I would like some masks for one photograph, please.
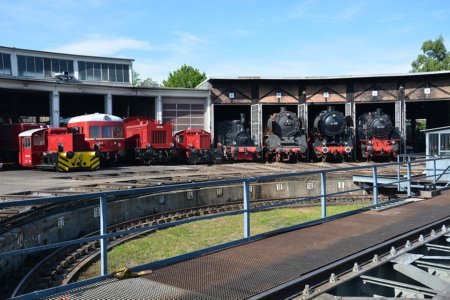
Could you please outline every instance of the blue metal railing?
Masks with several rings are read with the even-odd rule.
[[[75,195],[0,202],[0,209],[21,206],[32,206],[45,203],[61,203],[80,200],[99,199],[100,205],[100,235],[60,242],[47,245],[43,245],[0,253],[0,259],[79,244],[99,240],[101,245],[101,277],[85,281],[86,285],[101,279],[108,278],[107,271],[107,242],[109,238],[184,224],[227,216],[243,214],[243,238],[232,242],[185,254],[161,261],[133,268],[133,270],[158,267],[198,255],[261,238],[266,235],[311,225],[359,212],[361,209],[351,211],[330,217],[327,216],[327,197],[342,195],[364,190],[373,190],[373,203],[370,207],[376,207],[380,205],[378,201],[380,188],[402,183],[406,183],[406,195],[403,199],[411,197],[412,193],[411,181],[432,176],[434,184],[437,177],[449,173],[447,168],[440,175],[436,167],[436,161],[450,159],[446,157],[435,157],[424,159],[411,156],[402,162],[399,157],[397,162],[379,164],[372,166],[361,166],[272,175],[254,176],[255,177],[207,181],[207,182],[188,183],[113,191]],[[211,187],[235,185],[242,185],[243,193],[243,209],[241,210],[198,217],[194,219],[186,219],[164,224],[153,225],[111,233],[107,233],[107,219],[108,198],[115,197],[129,197],[146,194],[152,194]],[[269,182],[275,180],[320,174],[320,195],[306,197],[260,207],[250,208],[250,183],[261,182]],[[296,204],[315,199],[320,199],[321,207],[321,218],[311,221],[261,234],[251,236],[251,213],[263,210]],[[327,193],[327,175],[332,173],[361,170],[372,170],[373,186]],[[387,184],[380,184],[378,179],[379,169],[397,166],[397,179]],[[432,160],[434,166],[433,175],[429,176],[420,174],[416,176],[412,176],[412,164],[424,164]],[[47,295],[77,286],[82,286],[83,282],[38,292],[22,296],[26,298]],[[407,172],[405,179],[400,176],[400,169],[404,166]]]

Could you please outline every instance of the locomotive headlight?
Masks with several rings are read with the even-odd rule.
[[[351,151],[351,147],[347,146],[346,148],[345,146],[345,151],[346,153],[350,153]]]
[[[147,143],[147,148],[150,148],[151,146],[151,144],[149,143]]]
[[[325,154],[329,152],[329,151],[328,147],[323,147],[322,152]]]
[[[235,145],[236,145],[236,141],[233,141],[232,144]]]

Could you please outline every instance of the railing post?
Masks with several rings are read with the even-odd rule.
[[[326,174],[325,172],[321,172],[320,174],[321,180],[321,218],[326,218],[327,214],[326,216]]]
[[[250,236],[250,215],[249,211],[250,205],[250,182],[246,179],[243,183],[243,194],[244,220],[244,238],[249,238]]]
[[[397,155],[397,186],[399,192],[400,190],[400,155]]]
[[[411,162],[412,161],[408,160],[407,165],[407,196],[410,197],[411,197],[411,182],[412,178],[411,169]]]
[[[373,169],[373,205],[378,205],[378,187],[377,170],[377,166],[374,166]]]
[[[107,200],[106,196],[101,196],[100,199],[100,234],[102,235],[107,234]],[[107,267],[107,240],[106,238],[102,238],[100,242],[101,244],[101,276],[107,275],[108,274]]]
[[[436,184],[437,178],[436,162],[436,159],[433,159],[433,184]]]

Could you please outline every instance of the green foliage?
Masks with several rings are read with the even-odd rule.
[[[421,48],[424,54],[419,54],[416,60],[412,62],[412,72],[426,72],[435,71],[450,70],[450,51],[447,52],[447,50],[444,44],[444,39],[442,35],[439,35],[434,41],[428,40],[423,43]]]
[[[148,78],[142,81],[140,77],[140,74],[133,70],[132,73],[132,85],[136,87],[158,87],[160,86],[158,82],[155,81],[150,78]]]
[[[207,78],[206,77],[205,73],[201,73],[198,69],[193,68],[192,66],[188,66],[184,64],[178,69],[170,73],[167,80],[163,81],[162,84],[165,87],[171,87],[190,88],[194,88]]]

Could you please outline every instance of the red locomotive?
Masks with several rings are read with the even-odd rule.
[[[166,163],[171,161],[176,157],[177,153],[172,136],[172,124],[169,122],[162,124],[146,117],[131,117],[124,120],[126,144],[126,149],[134,159],[141,160],[146,164],[157,163]]]
[[[6,117],[2,117],[0,120],[0,168],[10,165],[15,165],[18,163],[19,147],[19,133],[32,129],[39,128],[45,126],[45,124],[35,123],[12,123],[10,118]]]
[[[175,138],[178,151],[179,149],[179,159],[184,162],[191,164],[204,163],[220,163],[223,157],[222,150],[219,146],[217,149],[211,147],[211,134],[203,129],[192,129],[190,130],[184,130],[179,132],[175,134]]]
[[[58,171],[65,172],[75,170],[95,170],[99,168],[100,164],[100,159],[96,156],[96,152],[92,151],[87,151],[87,145],[85,142],[84,135],[77,132],[69,132],[67,128],[39,128],[26,131],[19,134],[20,148],[19,162],[22,167],[33,167],[49,169],[54,169]]]
[[[122,119],[116,116],[106,114],[94,113],[96,114],[91,114],[74,117],[69,120],[67,126],[69,128],[77,128],[80,134],[84,134],[86,143],[88,143],[90,151],[99,151],[103,160],[112,160],[116,161],[125,156],[124,123]]]
[[[374,112],[365,113],[358,118],[358,145],[361,152],[361,156],[366,159],[369,160],[376,158],[385,158],[390,159],[396,157],[399,150],[401,138],[397,128],[394,127],[390,117],[379,108]]]

